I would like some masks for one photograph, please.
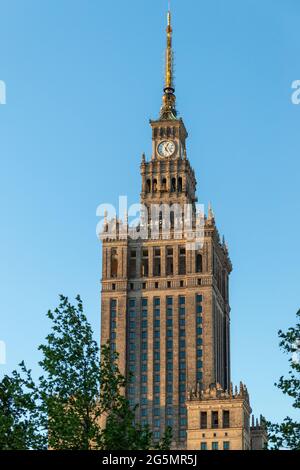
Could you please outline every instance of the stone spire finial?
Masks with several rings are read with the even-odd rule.
[[[214,219],[214,215],[211,202],[209,202],[208,209],[208,219],[206,220],[210,221],[213,221]]]

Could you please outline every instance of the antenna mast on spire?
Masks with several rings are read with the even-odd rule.
[[[167,23],[167,30],[166,28],[167,38],[166,54],[165,65],[165,81],[164,88],[163,105],[161,109],[161,119],[170,120],[176,119],[177,115],[175,104],[176,101],[174,83],[174,64],[172,42],[172,35],[173,31],[171,21],[171,4],[170,0],[169,0],[168,4]]]

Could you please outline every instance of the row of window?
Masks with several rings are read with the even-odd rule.
[[[137,253],[135,249],[130,251],[129,262],[129,277],[131,278],[140,277],[149,277],[149,249],[142,249],[141,269],[140,274],[138,274],[137,267]],[[157,277],[161,276],[161,247],[154,248],[153,269],[153,276]],[[173,247],[167,247],[166,252],[166,275],[169,276],[174,275],[174,256]],[[178,275],[186,275],[186,250],[184,246],[179,247],[178,258]],[[111,278],[117,278],[118,274],[118,258],[117,249],[113,248],[111,251]],[[202,253],[197,253],[195,259],[195,266],[194,271],[197,273],[202,273],[203,269]]]
[[[203,300],[203,296],[200,294],[196,294],[195,298],[196,300],[196,312],[198,313],[202,313],[202,308],[201,304]],[[167,306],[173,306],[174,299],[171,295],[166,298],[166,302]],[[161,302],[159,297],[154,297],[153,302],[154,307],[160,307]],[[133,299],[129,299],[129,308],[135,308],[136,306],[136,299],[132,298]],[[183,296],[179,296],[179,306],[183,306],[181,307],[184,308],[185,302],[185,297]],[[141,300],[141,304],[142,308],[148,306],[148,299],[146,298],[142,298]],[[111,299],[111,308],[116,308],[116,300]]]
[[[219,442],[216,441],[211,443],[211,450],[218,450],[220,449]],[[223,450],[230,450],[230,442],[228,441],[223,441]],[[208,450],[208,446],[207,442],[201,442],[200,446],[200,450]]]
[[[173,177],[172,179],[171,177],[169,184],[167,184],[167,178],[162,178],[159,186],[158,181],[155,177],[151,182],[151,179],[147,179],[146,182],[146,192],[148,193],[153,192],[157,192],[158,190],[162,191],[166,191],[169,190],[172,192],[182,192],[183,186],[183,184],[182,177],[177,178]]]
[[[229,428],[230,426],[230,411],[228,410],[222,410],[222,423],[219,422],[219,412],[217,411],[212,411],[211,414],[211,428],[216,429],[220,427],[223,428]],[[200,415],[200,428],[202,429],[206,429],[209,427],[208,424],[208,413],[206,412],[201,412]],[[220,426],[218,425],[223,424]]]

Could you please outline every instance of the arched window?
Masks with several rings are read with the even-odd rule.
[[[146,183],[146,192],[149,193],[150,193],[151,189],[151,182],[149,178]]]
[[[176,178],[172,178],[171,183],[171,192],[176,192]]]
[[[179,177],[178,180],[178,192],[182,192],[182,177]]]
[[[202,255],[199,253],[197,254],[196,255],[196,273],[202,273],[203,267],[202,259]]]
[[[153,181],[153,192],[156,192],[157,190],[157,181],[155,178]]]
[[[166,191],[167,187],[166,189],[167,183],[165,178],[162,179],[161,187],[162,191]]]
[[[118,260],[117,251],[116,249],[112,249],[111,254],[111,276],[112,278],[116,278],[118,274]]]

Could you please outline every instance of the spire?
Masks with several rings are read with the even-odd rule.
[[[164,88],[163,103],[160,114],[160,118],[166,120],[172,120],[176,119],[177,115],[175,104],[176,101],[174,83],[174,58],[172,44],[172,28],[171,19],[170,2],[169,7],[167,15],[167,27],[166,31],[167,35],[167,41],[165,63],[165,83]]]

